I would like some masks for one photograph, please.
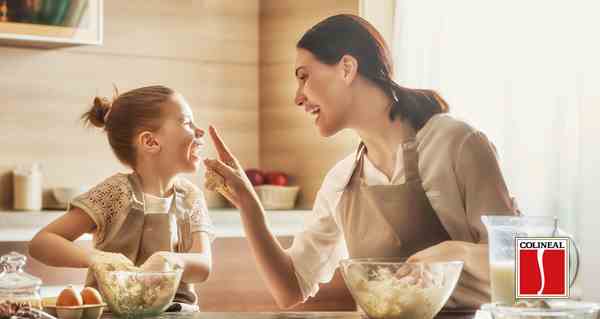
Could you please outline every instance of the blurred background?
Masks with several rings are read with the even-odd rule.
[[[583,268],[575,288],[587,299],[600,301],[600,290],[593,279],[599,276],[600,251],[594,248],[600,244],[597,185],[600,175],[600,149],[596,140],[600,133],[600,46],[596,40],[599,28],[597,1],[531,1],[339,0],[172,0],[9,0],[0,2],[0,85],[3,89],[0,119],[0,211],[1,253],[24,245],[27,236],[17,239],[7,234],[27,234],[24,224],[15,225],[14,196],[13,169],[38,163],[42,174],[43,207],[30,215],[29,233],[53,216],[52,189],[60,187],[86,188],[125,168],[116,161],[102,131],[84,129],[79,119],[96,95],[112,97],[114,84],[121,92],[144,85],[159,84],[170,86],[186,97],[201,128],[214,124],[245,167],[285,173],[301,189],[291,211],[279,214],[282,239],[288,244],[312,206],[316,192],[328,170],[358,145],[357,137],[345,131],[330,139],[322,139],[304,111],[293,104],[296,82],[294,76],[295,44],[305,31],[323,18],[338,13],[360,14],[378,27],[394,52],[396,80],[404,86],[436,89],[450,104],[451,112],[482,130],[495,144],[508,185],[524,214],[559,216],[561,227],[573,234],[582,247]],[[274,306],[254,268],[236,217],[225,213],[216,221],[237,229],[216,242],[217,261],[227,266],[204,286],[203,310],[272,310]],[[317,309],[344,309],[352,305],[329,300],[328,290],[324,289],[313,305]],[[258,298],[226,309],[221,303],[224,296],[243,296],[249,291]],[[44,282],[58,284],[63,280],[79,281],[81,274],[62,273],[60,280],[47,274]],[[188,178],[201,186],[201,173]],[[224,279],[234,280],[227,288],[220,282]],[[215,156],[211,147],[206,148],[205,156]],[[32,271],[49,273],[38,265]],[[342,288],[334,281],[331,292]],[[248,266],[248,272],[231,273]]]

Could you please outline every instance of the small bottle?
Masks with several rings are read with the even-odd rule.
[[[19,167],[13,171],[13,185],[14,187],[13,192],[14,208],[15,210],[38,211],[42,209],[42,173],[39,164],[36,163],[27,167]]]

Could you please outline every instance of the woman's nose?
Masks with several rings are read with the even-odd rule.
[[[307,99],[305,95],[301,92],[300,87],[297,92],[295,97],[294,102],[297,106],[303,106],[304,103],[306,103]]]
[[[195,136],[196,138],[200,138],[204,136],[205,132],[205,131],[199,128],[196,128],[195,131]]]

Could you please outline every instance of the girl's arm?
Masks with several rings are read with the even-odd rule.
[[[35,235],[29,244],[29,254],[37,260],[47,265],[55,267],[67,267],[86,268],[90,266],[92,256],[96,251],[91,248],[85,248],[73,242],[85,233],[91,233],[96,227],[94,222],[84,211],[77,207],[73,207],[66,213],[45,227]]]
[[[212,265],[211,246],[209,233],[204,232],[194,232],[192,235],[192,245],[190,251],[186,253],[164,252],[158,252],[149,257],[142,267],[146,269],[159,269],[163,268],[165,259],[172,264],[176,264],[184,268],[181,280],[186,283],[200,283],[206,281],[209,277]]]

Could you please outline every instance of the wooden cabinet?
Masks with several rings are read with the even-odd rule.
[[[217,238],[213,244],[213,267],[209,280],[196,287],[199,297],[199,304],[202,311],[230,311],[235,312],[258,311],[281,311],[276,304],[259,272],[246,238]],[[343,281],[341,274],[337,271],[330,283],[321,285],[319,292],[316,296],[289,311],[355,311],[357,308]],[[278,237],[283,247],[290,247],[292,240],[292,236]]]
[[[64,16],[63,20],[72,19],[71,23],[63,22],[59,25],[25,22],[12,21],[8,18],[4,18],[4,12],[11,10],[6,1],[0,1],[0,12],[3,12],[0,18],[0,45],[19,46],[45,48],[61,47],[79,45],[98,45],[102,44],[103,36],[103,0],[81,0],[77,1],[68,1],[69,7],[64,8]],[[55,0],[41,0],[42,6],[45,1],[57,1]],[[75,8],[76,4],[79,4],[79,8]],[[76,15],[75,19],[69,16]]]

